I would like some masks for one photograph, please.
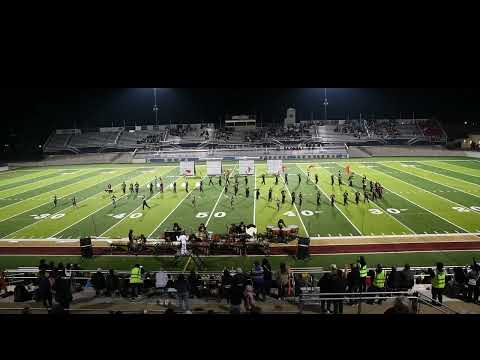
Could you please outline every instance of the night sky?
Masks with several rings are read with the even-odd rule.
[[[2,100],[3,125],[2,138],[3,143],[13,138],[12,133],[16,134],[16,142],[25,141],[42,143],[53,129],[78,127],[83,128],[92,128],[102,126],[117,126],[141,124],[154,124],[153,101],[153,88],[137,88],[61,89],[37,88],[35,89],[3,89]],[[303,120],[312,118],[323,119],[324,88],[287,89],[271,88],[236,89],[232,88],[213,89],[209,88],[182,89],[158,88],[159,123],[217,122],[227,114],[256,113],[257,120],[267,123],[283,120],[287,107],[297,108],[297,118]],[[402,113],[409,118],[414,111],[417,118],[434,115],[443,121],[452,124],[462,124],[467,121],[480,123],[479,89],[425,89],[413,88],[407,89],[331,88],[327,91],[329,104],[328,111],[328,118],[343,118],[348,112],[352,118],[361,114],[397,114]]]

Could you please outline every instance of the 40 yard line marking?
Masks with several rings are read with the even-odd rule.
[[[133,210],[126,216],[119,221],[114,224],[101,234],[97,237],[102,237],[109,231],[115,227],[130,216],[132,214],[136,211],[143,205],[143,201],[141,205],[138,206]],[[172,183],[180,178],[180,176],[176,176],[174,180],[170,181],[171,182],[167,184],[166,183],[165,188]],[[162,193],[159,190],[156,194],[148,199],[149,200],[154,198],[160,194]],[[170,172],[167,172],[164,176],[166,177]]]
[[[363,235],[361,231],[358,228],[343,212],[334,202],[334,206],[347,220],[355,229],[360,235]],[[327,200],[329,199],[328,195],[317,185],[319,184],[314,184],[324,195],[325,197],[326,195]],[[297,166],[302,172],[306,175],[305,171],[301,167]]]
[[[148,235],[147,239],[150,239],[151,237],[158,229],[171,215],[191,194],[195,191],[195,187],[194,190],[193,190],[186,195],[177,205],[160,223],[159,225],[155,227],[155,228],[150,235]],[[201,181],[203,181],[206,179],[207,175],[205,175],[202,179]],[[120,223],[123,219],[119,222]],[[105,231],[104,235],[106,233]]]

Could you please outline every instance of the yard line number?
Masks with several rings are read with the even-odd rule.
[[[122,219],[128,214],[126,213],[122,213],[118,214],[110,214],[108,215],[116,219]],[[136,219],[141,217],[144,215],[141,213],[133,213],[128,217],[131,219]]]
[[[456,207],[452,207],[452,209],[457,211],[460,212],[470,212],[472,210],[478,212],[480,212],[480,206],[470,206],[468,209],[467,207],[455,206]]]
[[[196,218],[205,218],[209,216],[209,212],[200,212],[196,214]],[[219,212],[215,212],[213,216],[217,218],[222,218],[226,216],[226,212],[221,211]]]

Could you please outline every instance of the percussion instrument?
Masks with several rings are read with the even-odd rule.
[[[272,229],[272,234],[275,236],[280,236],[282,232],[282,230],[280,228],[276,227]]]
[[[274,227],[275,226],[270,225],[266,227],[267,236],[268,235],[272,235]]]
[[[170,241],[175,241],[177,240],[177,236],[180,236],[181,233],[180,232],[170,231],[165,231],[164,236],[165,240]]]
[[[293,235],[297,235],[299,230],[299,226],[297,225],[289,225],[288,228],[290,230],[290,234]]]

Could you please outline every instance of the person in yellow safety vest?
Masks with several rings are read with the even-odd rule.
[[[367,275],[368,271],[367,264],[363,256],[360,256],[358,263],[358,267],[360,270],[360,292],[366,292],[367,290]]]
[[[442,303],[443,295],[444,290],[446,281],[446,275],[443,269],[443,263],[439,262],[436,266],[436,270],[435,271],[431,271],[430,273],[432,280],[432,297],[434,304],[436,300],[438,297],[438,301],[440,304]]]
[[[370,291],[375,292],[380,292],[384,291],[385,286],[385,282],[386,276],[381,264],[378,264],[376,269],[375,274]],[[378,304],[380,304],[382,300],[378,300]],[[374,301],[370,301],[371,304]]]
[[[137,263],[131,271],[130,279],[130,283],[132,290],[132,298],[133,298],[137,297],[139,293],[139,289],[142,283],[141,272],[140,265],[138,264]]]

